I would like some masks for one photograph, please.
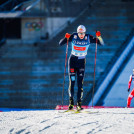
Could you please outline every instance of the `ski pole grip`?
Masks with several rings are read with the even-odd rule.
[[[97,37],[101,36],[101,35],[100,31],[97,31],[96,29],[96,35]]]
[[[66,33],[65,36],[65,38],[69,39],[71,35],[72,34]]]

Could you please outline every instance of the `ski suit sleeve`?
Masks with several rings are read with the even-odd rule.
[[[102,45],[104,45],[104,42],[101,36],[100,36],[96,38],[92,36],[93,35],[89,35],[90,43],[96,43],[96,39],[97,39],[97,44]]]
[[[132,78],[132,75],[130,75],[130,78],[128,84],[128,90],[131,86]]]
[[[60,40],[59,45],[61,46],[67,43],[67,38],[64,37],[64,38]],[[72,33],[69,39],[69,42],[71,42],[73,38],[74,33],[73,35]]]

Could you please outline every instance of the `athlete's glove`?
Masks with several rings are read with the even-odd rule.
[[[72,34],[66,33],[65,36],[65,38],[69,39],[71,35]]]
[[[96,31],[96,35],[97,37],[101,36],[101,35],[100,31]]]
[[[128,93],[130,90],[130,88],[128,88]]]

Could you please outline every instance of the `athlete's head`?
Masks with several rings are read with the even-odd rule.
[[[133,75],[134,73],[134,68],[133,70]]]
[[[84,25],[79,25],[77,29],[77,32],[80,39],[83,39],[85,36],[86,29]]]

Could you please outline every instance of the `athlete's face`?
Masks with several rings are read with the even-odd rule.
[[[85,37],[85,33],[78,33],[79,38],[82,39]]]

